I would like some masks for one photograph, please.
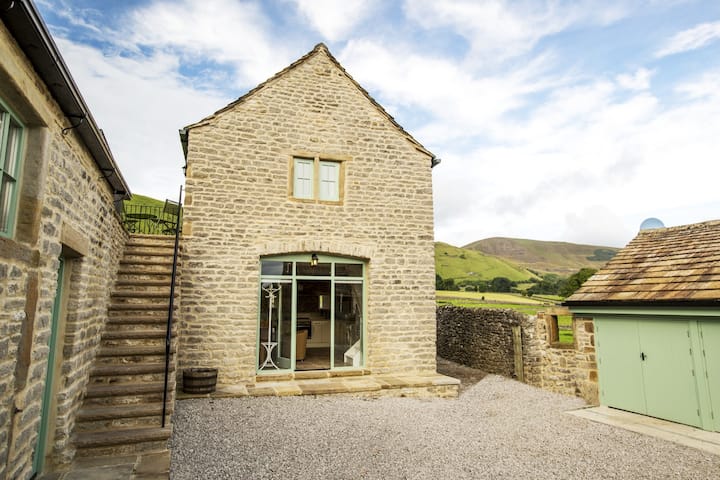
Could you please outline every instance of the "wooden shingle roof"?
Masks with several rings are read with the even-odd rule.
[[[641,231],[636,237],[598,272],[584,283],[582,287],[566,300],[565,304],[569,306],[598,305],[663,304],[698,304],[720,306],[720,220],[682,226]]]

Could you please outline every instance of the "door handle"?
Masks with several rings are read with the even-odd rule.
[[[642,361],[646,361],[644,360],[648,357],[643,353],[645,352],[641,352],[641,355],[640,356]]]

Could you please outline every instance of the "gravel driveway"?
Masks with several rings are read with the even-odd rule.
[[[566,415],[564,411],[583,407],[582,400],[551,393],[502,377],[477,375],[475,384],[467,388],[458,400],[391,398],[373,400],[343,397],[274,397],[177,401],[172,440],[171,479],[482,479],[663,479],[720,479],[720,457],[613,427]]]

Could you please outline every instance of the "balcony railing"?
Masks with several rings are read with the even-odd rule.
[[[122,218],[123,225],[128,232],[133,233],[161,235],[174,235],[176,226],[178,223],[178,214],[182,212],[177,203],[170,201],[166,201],[164,207],[159,207],[140,205],[127,204],[123,205]]]

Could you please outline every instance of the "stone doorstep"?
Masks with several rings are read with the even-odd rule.
[[[293,378],[293,373],[257,376],[255,384],[237,385],[221,385],[211,394],[193,395],[178,391],[177,396],[178,400],[193,398],[223,398],[253,396],[286,396],[366,393],[404,389],[415,389],[420,390],[436,387],[456,387],[460,384],[459,380],[439,374],[431,375],[360,375],[333,377],[327,377]],[[430,392],[427,396],[433,396]]]

